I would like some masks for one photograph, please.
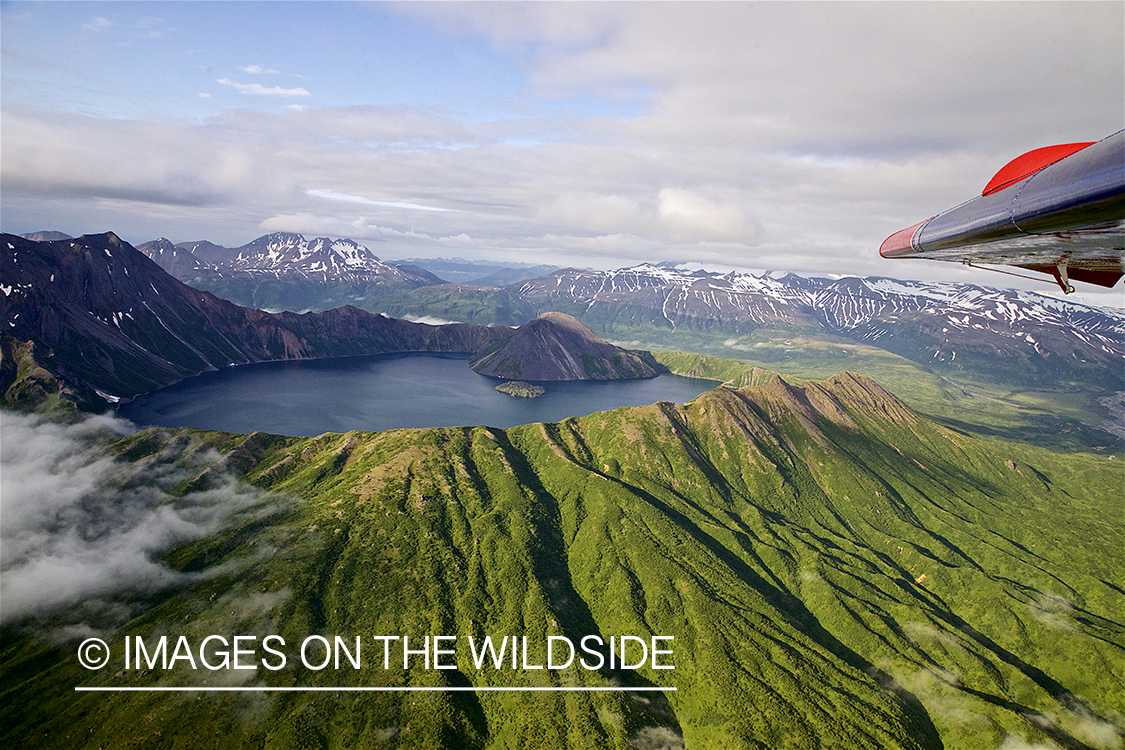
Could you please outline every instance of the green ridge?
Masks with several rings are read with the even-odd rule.
[[[665,403],[504,430],[482,427],[355,433],[300,439],[152,429],[115,442],[122,461],[167,461],[208,447],[222,457],[183,489],[230,470],[290,501],[272,515],[244,516],[228,530],[179,550],[168,559],[175,569],[210,572],[188,588],[150,601],[142,614],[108,634],[111,644],[128,635],[282,634],[291,645],[308,635],[524,635],[539,643],[548,635],[674,635],[675,671],[476,671],[459,646],[457,671],[385,670],[368,662],[360,672],[287,668],[213,677],[213,683],[285,685],[591,685],[675,686],[668,694],[435,693],[198,695],[73,693],[74,685],[174,685],[200,682],[190,672],[103,674],[78,667],[72,649],[10,627],[4,630],[0,690],[5,709],[0,730],[8,747],[619,747],[721,748],[995,748],[1011,738],[1076,748],[1119,746],[1125,705],[1125,527],[1121,515],[1122,470],[1118,458],[1088,453],[1062,454],[1013,442],[970,435],[925,419],[865,377],[843,373],[819,383],[788,381],[758,371],[747,388],[710,390],[687,406]]]

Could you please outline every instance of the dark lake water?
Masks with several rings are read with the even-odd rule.
[[[399,428],[456,426],[482,424],[503,428],[540,421],[555,422],[600,411],[665,401],[683,403],[716,386],[717,382],[666,375],[646,380],[537,383],[547,389],[547,394],[537,399],[514,398],[494,390],[501,381],[472,372],[465,356],[421,355],[383,355],[322,360],[276,362],[232,367],[190,378],[121,406],[120,414],[140,425],[185,426],[241,433],[257,431],[294,436],[309,436],[354,430],[377,431]]]

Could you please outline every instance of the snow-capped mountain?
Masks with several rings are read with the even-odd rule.
[[[1039,339],[1072,339],[1075,356],[1084,347],[1120,358],[1125,355],[1125,313],[1062,300],[1026,291],[990,289],[973,285],[944,282],[921,283],[880,278],[846,278],[833,281],[810,295],[810,303],[815,306],[826,325],[836,330],[851,332],[866,340],[877,341],[888,334],[895,323],[911,320],[925,321],[928,328],[948,346],[935,348],[934,357],[940,359],[956,357],[956,340],[971,337],[981,341],[994,337],[1028,347],[1040,354],[1046,354]]]
[[[1022,291],[993,289],[969,284],[849,277],[837,279],[688,271],[646,264],[616,271],[581,271],[569,269],[519,285],[517,296],[543,310],[566,310],[604,336],[621,326],[653,325],[674,330],[726,331],[745,334],[759,328],[782,330],[820,330],[865,342],[939,369],[1018,370],[1033,382],[1057,381],[1064,370],[1075,368],[1084,372],[1076,377],[1108,377],[1108,381],[1120,381],[1125,350],[1125,313]]]
[[[627,310],[627,320],[649,322],[662,326],[710,329],[736,327],[746,323],[759,325],[778,321],[788,326],[815,325],[816,319],[808,305],[808,294],[782,280],[732,272],[724,275],[701,271],[690,272],[644,264],[639,266],[611,271],[594,271],[565,269],[549,276],[524,282],[518,289],[518,297],[534,301],[546,310],[553,301],[581,302],[589,313],[600,307],[611,313],[615,307]]]
[[[434,279],[406,271],[380,260],[368,247],[350,239],[333,239],[325,237],[306,239],[303,235],[291,233],[273,233],[258,238],[240,247],[228,249],[211,243],[184,243],[175,246],[166,240],[156,240],[137,247],[175,275],[175,270],[162,259],[177,263],[185,271],[189,270],[184,255],[196,263],[193,269],[205,273],[212,268],[215,275],[230,277],[247,276],[252,277],[297,278],[320,283],[359,281],[376,282],[414,286],[435,283]],[[210,259],[209,263],[199,257],[204,251]],[[194,245],[198,248],[199,256],[190,248]]]
[[[225,266],[236,272],[243,272],[253,276],[300,277],[313,281],[400,281],[407,285],[413,280],[397,267],[384,263],[367,247],[351,239],[333,239],[320,237],[309,240],[300,234],[274,233],[259,238],[232,251],[232,257]]]
[[[444,283],[441,279],[419,268],[397,266],[383,262],[369,248],[351,239],[314,238],[310,240],[299,234],[273,232],[235,249],[204,241],[171,244],[166,239],[149,242],[137,247],[179,280],[242,305],[266,309],[323,310],[349,304],[370,307],[369,302],[390,292]]]

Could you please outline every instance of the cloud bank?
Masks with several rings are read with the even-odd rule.
[[[216,113],[204,119],[168,114],[127,119],[53,110],[42,102],[5,96],[0,147],[5,230],[21,232],[53,227],[74,234],[112,229],[136,244],[159,236],[240,246],[263,230],[316,231],[378,241],[381,258],[439,255],[518,260],[532,254],[544,262],[612,269],[636,260],[696,261],[727,269],[869,274],[988,283],[1022,283],[945,263],[882,260],[876,251],[885,236],[969,198],[1007,161],[1032,147],[1106,137],[1125,121],[1121,3],[670,3],[410,3],[379,8],[445,45],[487,47],[497,67],[521,79],[504,97],[469,80],[465,108],[374,97],[351,57],[319,72],[316,98],[306,90],[219,78],[219,89],[248,95],[211,97]],[[285,57],[264,51],[278,66],[242,65],[238,76],[271,76]],[[194,79],[187,98],[201,102]],[[393,80],[393,66],[378,74]]]
[[[193,577],[173,570],[158,561],[161,555],[182,544],[215,532],[231,514],[263,501],[260,492],[227,478],[208,489],[173,497],[168,490],[175,484],[198,473],[219,458],[214,455],[198,455],[186,462],[157,457],[132,463],[116,460],[107,450],[108,439],[135,430],[129,423],[106,417],[94,417],[70,426],[5,412],[0,440],[0,544],[0,622],[10,624],[41,616],[97,610],[116,597],[150,593],[192,581]]]

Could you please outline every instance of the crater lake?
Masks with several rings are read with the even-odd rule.
[[[311,360],[295,360],[236,366],[195,376],[133,400],[119,408],[120,415],[142,426],[191,427],[241,433],[258,431],[289,436],[316,436],[327,432],[378,431],[402,428],[443,427],[481,424],[501,428],[536,422],[555,422],[600,411],[665,401],[683,403],[717,386],[718,382],[666,374],[646,380],[538,382],[548,393],[536,399],[515,398],[494,390],[504,381],[480,375],[470,369],[465,355],[400,354]]]

